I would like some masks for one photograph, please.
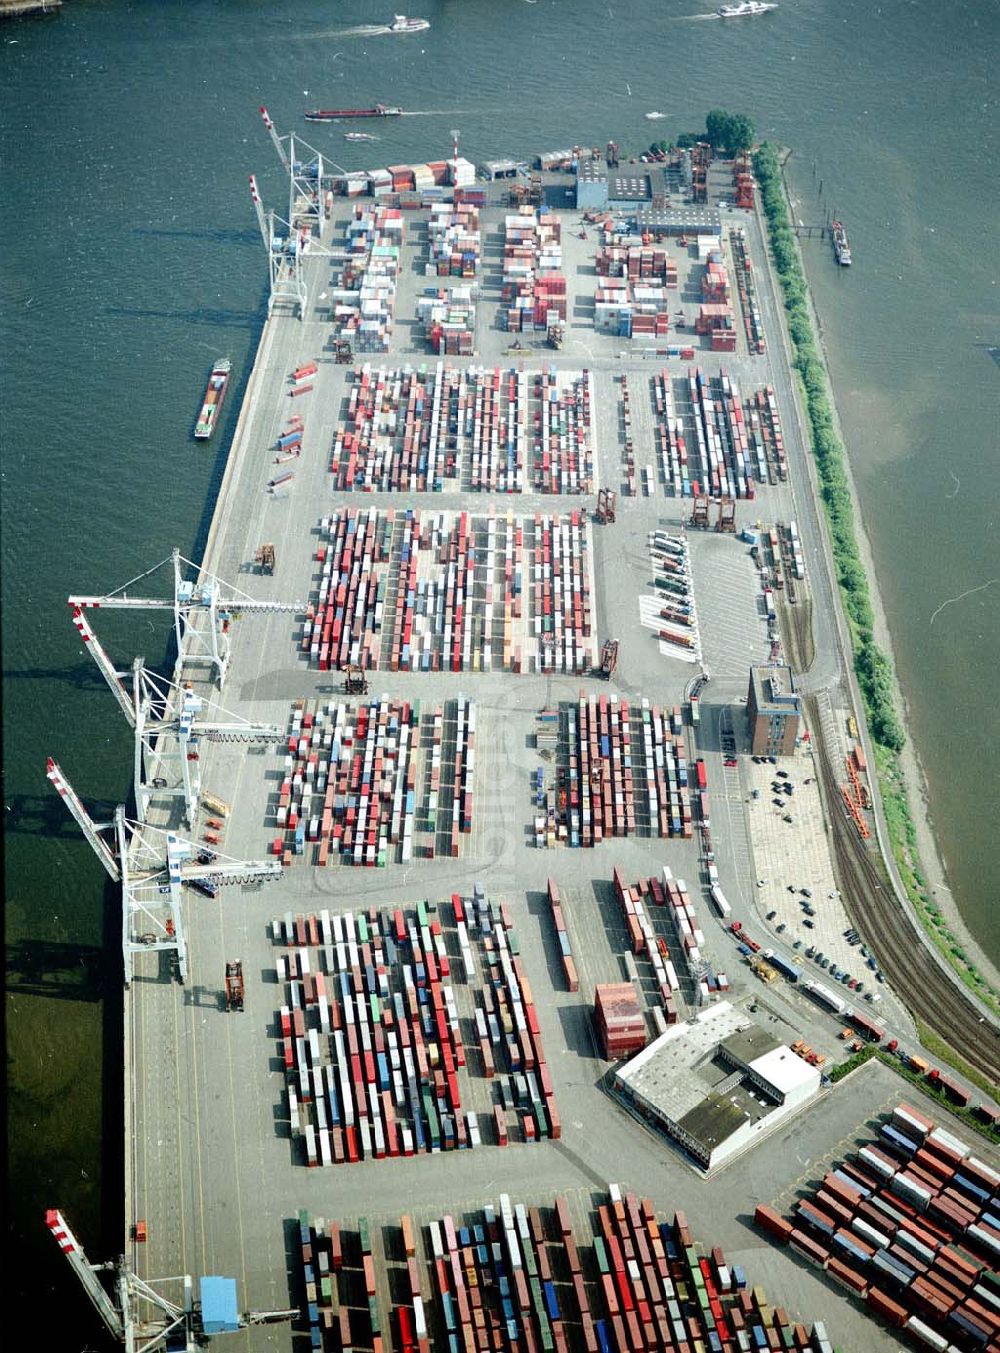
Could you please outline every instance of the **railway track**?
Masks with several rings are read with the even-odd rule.
[[[923,1021],[971,1065],[995,1083],[1000,1083],[1000,1030],[990,1021],[981,1022],[977,1008],[942,971],[913,932],[913,928],[882,871],[880,857],[866,846],[843,810],[837,777],[834,773],[822,737],[816,698],[807,696],[808,717],[819,752],[820,776],[830,828],[836,871],[849,917],[875,952],[890,985],[914,1015]]]

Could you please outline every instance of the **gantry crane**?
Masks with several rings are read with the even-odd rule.
[[[190,828],[194,826],[202,796],[199,748],[200,739],[215,743],[264,743],[280,741],[284,731],[275,725],[253,723],[234,715],[196,694],[189,683],[179,686],[156,676],[142,665],[135,667],[135,797],[140,820],[146,819],[151,790],[182,799],[185,820]],[[165,783],[163,769],[174,767],[173,783]]]
[[[247,884],[281,877],[280,861],[238,861],[216,851],[208,858],[203,848],[171,831],[126,819],[124,807],[117,806],[112,823],[95,823],[56,762],[49,757],[46,773],[111,878],[122,885],[122,948],[125,985],[132,983],[134,954],[158,951],[176,953],[179,981],[184,982],[187,976],[187,951],[182,906],[184,883],[207,881],[220,885]]]
[[[182,686],[151,673],[140,656],[133,661],[130,692],[124,684],[125,673],[118,672],[81,611],[74,612],[74,623],[109,686],[134,733],[133,784],[139,819],[145,822],[152,790],[183,799],[184,820],[192,827],[200,805],[202,790],[198,747],[200,738],[213,742],[275,742],[283,736],[277,725],[254,724],[204,701],[187,682]],[[173,784],[168,782],[162,771],[174,766]],[[209,711],[225,716],[221,719],[209,719]]]
[[[155,609],[173,611],[178,662],[207,661],[214,667],[220,690],[224,683],[229,661],[229,628],[235,614],[296,613],[305,611],[304,603],[255,600],[234,586],[198,569],[175,548],[170,557],[105,596],[70,596],[67,601],[73,611],[73,622],[123,708],[132,702],[122,684],[122,677],[109,662],[83,612],[88,609]],[[174,567],[174,598],[143,598],[129,594],[128,589],[151,576],[169,563]],[[199,574],[195,582],[182,576],[186,567]]]
[[[150,1353],[164,1349],[169,1337],[174,1347],[181,1338],[185,1353],[193,1353],[203,1345],[206,1337],[200,1306],[195,1299],[193,1279],[188,1275],[166,1279],[142,1280],[130,1269],[124,1255],[106,1263],[91,1264],[60,1210],[50,1208],[45,1215],[45,1224],[67,1260],[111,1335],[124,1346],[126,1353]],[[300,1314],[294,1309],[241,1313],[238,1318],[240,1328],[292,1319]],[[110,1295],[97,1274],[110,1274]],[[176,1292],[176,1297],[169,1297],[157,1288],[170,1288]]]
[[[327,162],[321,153],[293,133],[279,136],[265,106],[258,110],[289,180],[288,216],[285,220],[272,211],[265,212],[255,175],[250,176],[251,195],[269,262],[270,287],[268,314],[279,304],[289,304],[300,319],[305,316],[307,296],[302,270],[302,259],[306,252],[319,256],[341,259],[347,258],[346,252],[330,250],[321,244],[322,229],[325,218],[324,192],[326,183],[334,178],[346,177],[346,170],[331,161]]]

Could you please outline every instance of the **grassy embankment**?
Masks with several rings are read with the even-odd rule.
[[[854,665],[875,747],[875,759],[891,847],[906,891],[931,940],[963,981],[991,1009],[1000,1015],[1000,996],[971,961],[928,892],[917,854],[915,827],[910,813],[899,757],[906,738],[898,712],[892,663],[874,639],[874,620],[867,577],[855,536],[853,506],[847,476],[844,449],[836,432],[824,366],[815,342],[798,248],[790,227],[780,161],[776,148],[764,142],[754,154],[754,167],[769,228],[772,257],[782,288],[793,350],[793,364],[799,377],[807,409],[822,498],[829,524],[837,578],[852,639]],[[947,1060],[958,1065],[949,1048]]]
[[[944,1090],[938,1089],[920,1073],[902,1064],[897,1057],[870,1044],[828,1072],[830,1081],[835,1084],[873,1058],[877,1058],[899,1075],[910,1082],[924,1095],[938,1102],[941,1107],[960,1120],[970,1129],[994,1143],[1000,1143],[1000,1131],[982,1121],[972,1107],[960,1107],[951,1101]]]

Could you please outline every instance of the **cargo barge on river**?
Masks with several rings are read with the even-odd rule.
[[[852,256],[847,232],[842,222],[834,221],[831,226],[833,246],[837,263],[842,266],[852,266]]]
[[[229,358],[222,358],[215,361],[207,386],[193,436],[199,440],[208,440],[213,434],[222,408],[230,377],[232,364]]]
[[[402,115],[403,110],[396,106],[377,104],[369,108],[352,108],[309,111],[304,114],[306,120],[319,122],[332,121],[344,119],[355,119],[397,117]]]

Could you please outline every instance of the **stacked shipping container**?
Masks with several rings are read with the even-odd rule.
[[[418,854],[431,859],[439,850],[457,857],[462,836],[471,833],[475,760],[475,706],[463,696],[421,713],[420,702],[390,702],[386,697],[353,708],[345,703],[315,705],[300,699],[293,707],[284,771],[275,809],[276,834],[271,851],[286,863],[305,852],[307,841],[316,843],[315,864],[326,865],[332,856],[357,865],[386,865],[390,856],[404,863]]]
[[[535,491],[542,493],[590,494],[594,491],[593,384],[590,372],[586,370],[576,377],[552,367],[533,377],[535,400],[533,415],[533,484]]]
[[[974,1157],[968,1145],[903,1103],[880,1128],[880,1145],[867,1145],[838,1168],[828,1171],[818,1192],[798,1202],[795,1217],[787,1220],[765,1206],[757,1208],[757,1222],[780,1242],[789,1244],[820,1266],[894,1328],[906,1328],[920,1344],[940,1351],[996,1348],[1000,1339],[1000,1174]]]
[[[802,1350],[831,1353],[824,1325],[794,1322],[716,1248],[707,1256],[694,1243],[685,1217],[679,1212],[672,1222],[658,1221],[652,1203],[614,1185],[596,1208],[596,1230],[587,1223],[585,1243],[577,1244],[568,1200],[557,1196],[552,1207],[527,1206],[504,1195],[474,1214],[433,1216],[421,1229],[406,1215],[384,1248],[389,1270],[384,1275],[373,1257],[372,1235],[379,1235],[362,1217],[355,1233],[300,1213],[299,1222],[310,1328],[317,1329],[316,1348],[327,1333],[330,1347],[382,1349],[385,1345],[378,1296],[390,1296],[397,1348],[467,1353],[501,1349],[597,1353],[628,1349],[715,1350]]]
[[[530,377],[524,371],[469,367],[459,371],[440,362],[432,369],[357,367],[348,395],[347,419],[337,426],[330,465],[338,490],[436,492],[458,477],[469,489],[505,492],[524,492],[526,464],[531,460],[531,488],[540,493],[591,494],[595,481],[592,377],[589,372],[574,373],[547,369]],[[453,310],[462,289],[418,300],[418,313],[426,300],[431,318],[439,306]]]
[[[566,320],[566,282],[560,271],[562,264],[559,218],[552,212],[523,205],[517,213],[505,217],[505,235],[502,296],[506,311],[506,326],[509,332],[522,332],[533,328],[544,330],[551,324]]]
[[[741,309],[743,315],[749,353],[763,354],[765,350],[765,343],[763,327],[752,266],[747,246],[746,233],[743,227],[734,227],[729,231]]]
[[[346,226],[346,247],[350,257],[342,270],[339,287],[333,292],[334,320],[340,334],[353,340],[357,350],[365,352],[387,352],[392,334],[392,317],[404,230],[402,214],[397,208],[358,206]]]
[[[511,1076],[525,1083],[515,1111],[525,1141],[559,1136],[561,1129],[532,995],[519,961],[517,940],[505,904],[489,903],[478,884],[472,900],[453,897],[452,912],[462,969],[452,972],[443,926],[435,908],[422,902],[412,911],[291,915],[273,923],[274,939],[292,947],[277,957],[277,975],[288,996],[279,1013],[280,1049],[285,1069],[290,1126],[310,1167],[476,1146],[481,1133],[474,1115],[463,1115],[458,1074],[466,1065],[455,983],[476,983],[476,952],[486,980],[474,993],[474,1020],[485,1077]],[[500,1145],[507,1140],[507,1125],[497,1108],[497,1132]]]
[[[323,520],[320,533],[329,541],[316,552],[321,571],[318,601],[308,607],[300,646],[322,670],[347,666],[430,671],[492,670],[498,658],[505,670],[522,671],[522,641],[527,640],[538,670],[586,673],[596,661],[592,621],[588,523],[582,511],[556,518],[538,513],[526,529],[511,513],[504,519],[441,514],[358,512],[348,509]],[[530,585],[524,590],[525,530],[530,544]],[[528,591],[528,614],[522,614],[522,590]]]

